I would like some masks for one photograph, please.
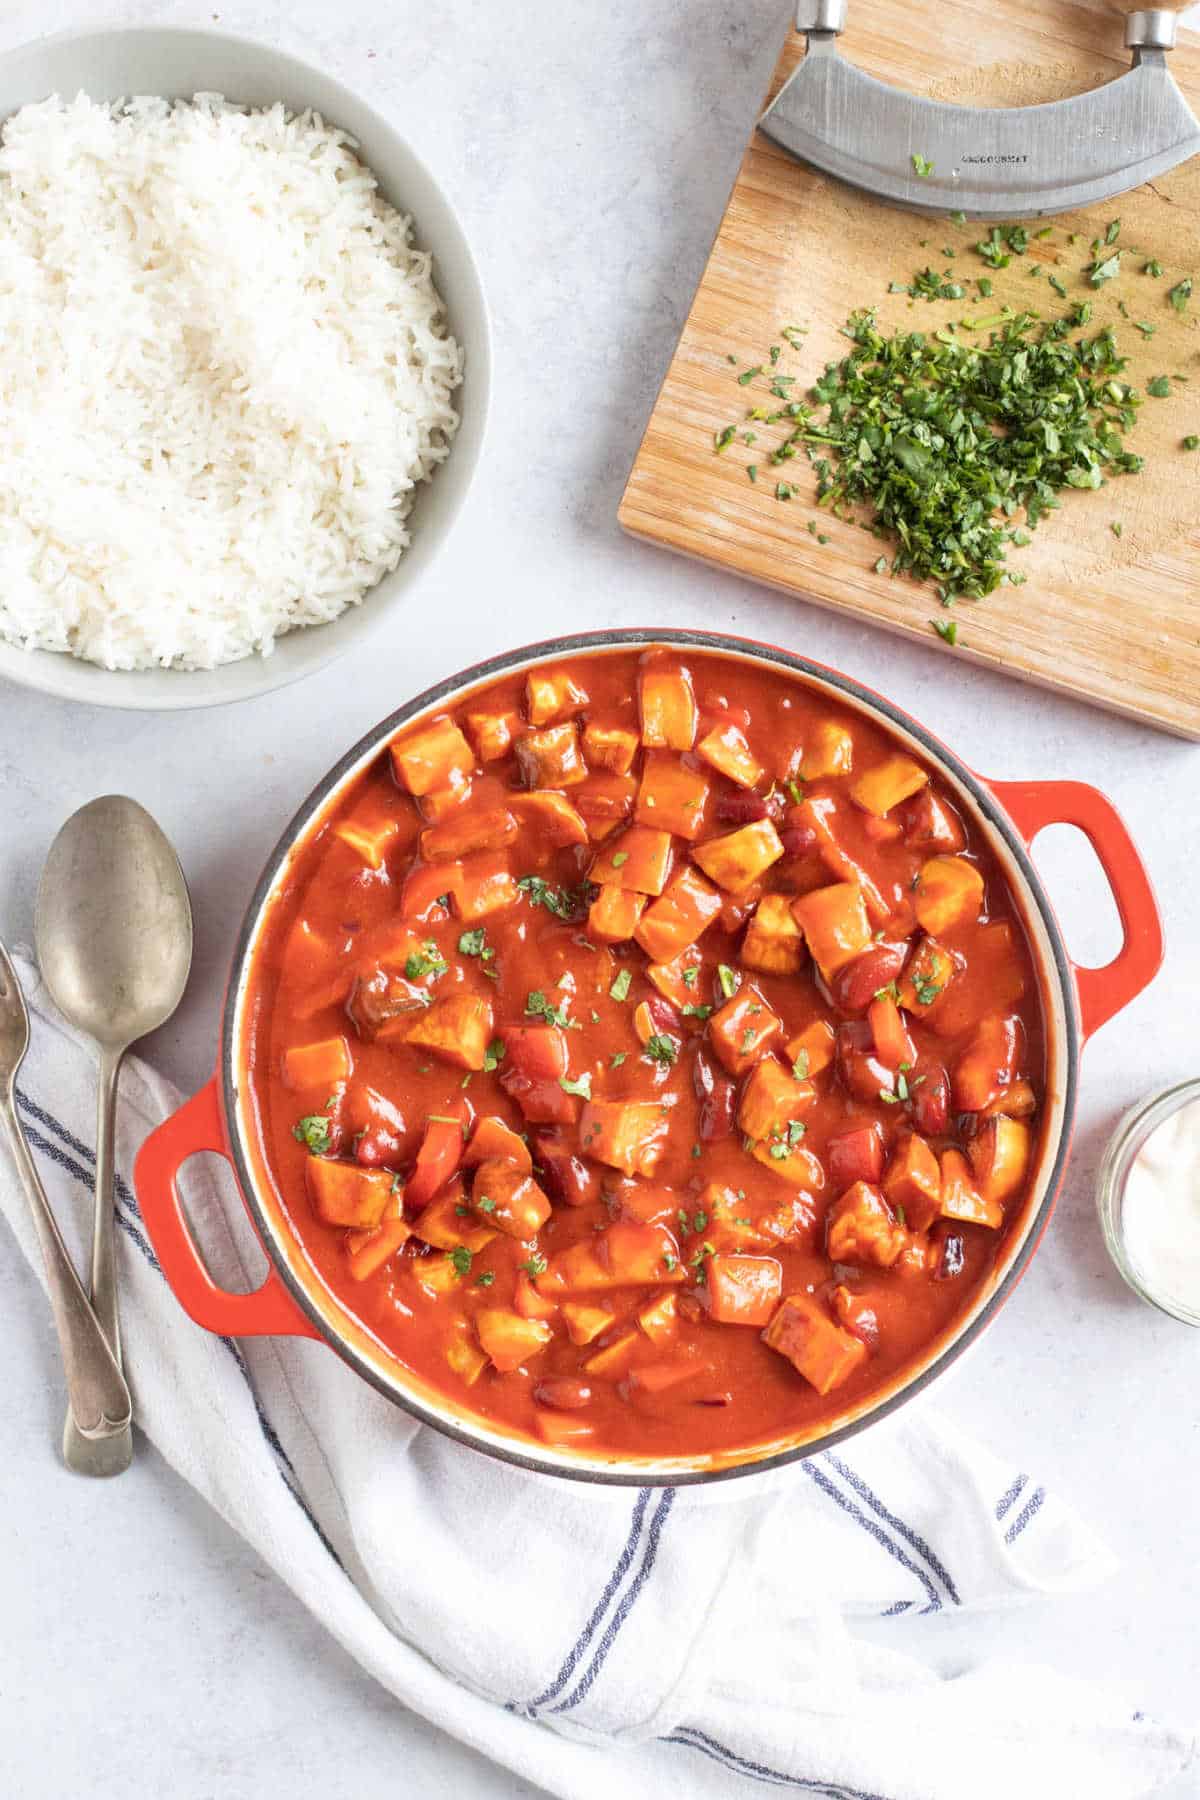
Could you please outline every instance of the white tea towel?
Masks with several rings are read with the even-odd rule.
[[[257,1550],[359,1662],[411,1709],[558,1796],[610,1800],[615,1781],[628,1800],[749,1795],[768,1785],[843,1800],[1127,1800],[1152,1792],[1186,1763],[1190,1744],[1116,1696],[1039,1666],[990,1664],[944,1680],[905,1648],[905,1615],[994,1607],[1090,1585],[1110,1574],[1113,1561],[1083,1523],[1040,1485],[914,1411],[788,1470],[705,1489],[597,1490],[501,1466],[410,1421],[316,1342],[216,1339],[188,1321],[162,1278],[139,1216],[127,1173],[142,1139],[179,1102],[175,1091],[134,1059],[122,1073],[118,1197],[123,1332],[138,1422],[166,1457]],[[55,1209],[66,1224],[86,1213],[91,1185],[92,1074],[88,1052],[56,1015],[33,966],[17,961],[34,1018],[32,1046],[19,1083],[19,1107]],[[228,1183],[197,1174],[188,1196],[217,1277],[247,1286],[229,1217],[240,1204]],[[0,1160],[0,1203],[26,1255],[40,1270],[31,1223],[7,1162]],[[865,1642],[852,1625],[870,1615],[892,1621]]]

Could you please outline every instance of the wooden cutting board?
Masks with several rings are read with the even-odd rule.
[[[1190,738],[1200,738],[1200,454],[1183,451],[1181,438],[1200,431],[1200,158],[1092,212],[1065,215],[1005,271],[991,272],[971,247],[985,232],[896,209],[802,166],[755,132],[625,490],[618,516],[626,530],[645,539],[928,642],[931,656],[960,656],[1081,696]],[[802,458],[772,469],[767,457],[780,429],[746,422],[748,406],[770,401],[765,379],[740,387],[736,376],[783,344],[777,370],[797,376],[797,393],[848,346],[838,330],[855,307],[876,305],[882,325],[928,330],[1007,301],[1057,316],[1068,306],[1048,287],[1047,267],[1067,286],[1069,299],[1091,298],[1095,328],[1111,322],[1137,388],[1163,373],[1185,375],[1166,400],[1147,397],[1128,445],[1147,459],[1140,475],[1116,477],[1098,492],[1068,491],[1025,548],[1009,550],[1009,566],[1027,575],[1026,583],[944,613],[932,587],[874,572],[883,545],[866,531],[816,509],[814,475]],[[884,81],[948,101],[1009,104],[1054,100],[1111,79],[1127,66],[1119,19],[1064,0],[956,0],[942,7],[913,7],[910,0],[855,0],[842,48],[855,63]],[[1091,240],[1118,216],[1125,253],[1122,276],[1093,291],[1084,274]],[[964,284],[963,301],[929,303],[886,291],[928,265]],[[1187,33],[1170,66],[1200,111],[1200,40]],[[774,75],[772,97],[803,55],[803,39],[790,32]],[[1196,294],[1182,315],[1167,302],[1166,291],[1187,273],[1195,277]],[[714,434],[730,424],[759,433],[714,455]],[[959,648],[944,647],[928,621],[957,618]],[[784,324],[809,328],[798,353],[782,342]],[[980,302],[974,282],[981,274],[994,280],[993,298]],[[797,485],[795,500],[774,498],[780,476]],[[1147,339],[1118,310],[1123,300],[1130,316],[1157,328]],[[1162,261],[1162,280],[1140,272],[1148,257]]]

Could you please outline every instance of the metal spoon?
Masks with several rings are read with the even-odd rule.
[[[60,1342],[71,1409],[79,1421],[79,1430],[90,1437],[128,1430],[131,1413],[130,1395],[122,1374],[75,1271],[35,1167],[15,1108],[14,1082],[29,1043],[29,1020],[23,994],[4,947],[0,944],[0,1119],[27,1197],[43,1256],[51,1302]]]
[[[108,795],[81,808],[63,825],[50,850],[36,901],[35,931],[39,962],[48,988],[65,1017],[100,1046],[94,1228],[91,1282],[92,1304],[118,1362],[121,1355],[115,1266],[114,1153],[118,1072],[127,1048],[170,1018],[182,996],[190,968],[193,940],[191,909],[184,877],[172,846],[150,815],[130,798]],[[85,1437],[69,1410],[64,1431],[63,1454],[70,1468],[91,1475],[117,1474],[129,1466],[133,1437],[128,1423],[103,1437]]]

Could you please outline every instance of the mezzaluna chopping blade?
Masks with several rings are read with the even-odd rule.
[[[1125,44],[1132,52],[1132,67],[1119,78],[1091,91],[1052,103],[1009,108],[963,106],[919,98],[868,76],[840,54],[837,41],[846,24],[847,0],[799,0],[796,29],[807,36],[807,55],[759,122],[763,132],[793,156],[874,195],[926,213],[964,212],[979,218],[1030,217],[1082,208],[1127,191],[1159,175],[1200,151],[1200,126],[1167,67],[1167,53],[1175,43],[1177,18],[1188,0],[1139,11],[1113,0],[1109,11],[1125,15]]]

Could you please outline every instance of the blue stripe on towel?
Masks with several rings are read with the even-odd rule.
[[[1005,1543],[1011,1545],[1025,1530],[1039,1510],[1046,1496],[1043,1488],[1039,1486],[1034,1491],[1018,1516],[1005,1534]]]
[[[570,1695],[550,1710],[555,1714],[567,1712],[587,1697],[653,1569],[658,1551],[661,1534],[676,1497],[676,1490],[668,1487],[662,1493],[651,1521],[638,1574],[628,1588],[611,1620],[585,1673]]]
[[[822,1459],[835,1468],[849,1486],[924,1559],[929,1567],[942,1583],[949,1599],[955,1605],[961,1605],[961,1600],[951,1577],[941,1561],[922,1536],[888,1509],[856,1471],[831,1452],[827,1452]]]
[[[905,1552],[874,1519],[870,1518],[851,1500],[809,1459],[799,1465],[810,1478],[844,1511],[851,1517],[892,1556],[904,1567],[917,1578],[928,1597],[928,1604],[921,1609],[925,1613],[942,1610],[942,1599],[928,1573]]]
[[[334,1548],[307,1502],[294,1467],[262,1406],[240,1348],[229,1338],[220,1335],[218,1339],[230,1353],[246,1384],[264,1440],[276,1459],[281,1480],[322,1544],[339,1568],[344,1568]],[[93,1186],[94,1174],[88,1172],[87,1164],[94,1164],[94,1155],[54,1117],[19,1091],[16,1096],[24,1111],[57,1134],[81,1159],[76,1160],[34,1128],[26,1127],[28,1141],[50,1160],[69,1174],[90,1192]],[[152,1247],[141,1230],[124,1217],[119,1207],[115,1212],[116,1224],[138,1248],[150,1266],[161,1277],[163,1273]],[[118,1174],[114,1183],[138,1217],[131,1192]]]
[[[830,1781],[789,1775],[742,1756],[723,1745],[695,1727],[682,1724],[674,1733],[660,1741],[678,1744],[700,1752],[726,1769],[766,1784],[789,1787],[802,1792],[823,1796],[828,1800],[886,1800],[885,1796]]]
[[[1010,1488],[997,1504],[995,1512],[995,1516],[998,1522],[1002,1521],[1020,1495],[1030,1478],[1022,1472]]]
[[[592,1613],[553,1681],[542,1693],[524,1704],[509,1703],[507,1710],[533,1716],[540,1707],[557,1698],[566,1685],[591,1641],[616,1593],[634,1557],[642,1531],[646,1511],[652,1492],[648,1487],[639,1490],[634,1506],[630,1529],[623,1549]]]

